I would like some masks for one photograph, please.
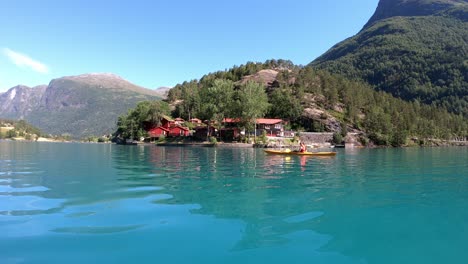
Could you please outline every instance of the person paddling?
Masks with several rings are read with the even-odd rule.
[[[298,150],[302,153],[306,151],[306,147],[304,143],[302,142],[300,142],[300,150]]]

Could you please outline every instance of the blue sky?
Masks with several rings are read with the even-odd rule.
[[[354,35],[361,29],[376,9],[379,0],[343,0],[327,1],[319,0],[262,1],[248,0],[226,1],[202,0],[196,1],[182,0],[162,1],[77,0],[73,1],[55,0],[16,0],[3,2],[0,12],[0,93],[18,84],[31,86],[46,84],[52,79],[64,76],[95,72],[108,72],[116,74],[138,85],[149,88],[172,86],[187,80],[198,79],[207,73],[225,69],[251,61],[263,62],[268,59],[288,59],[297,64],[307,64],[322,54],[336,43]]]

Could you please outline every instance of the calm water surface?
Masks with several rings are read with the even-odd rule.
[[[0,142],[0,263],[468,263],[468,148],[376,149],[341,150],[337,156],[329,158],[269,156],[257,149],[238,149],[191,147],[124,146],[89,144]]]

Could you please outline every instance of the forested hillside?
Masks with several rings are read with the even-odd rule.
[[[309,66],[305,67],[294,66],[290,61],[271,60],[264,63],[250,63],[227,70],[204,75],[199,81],[195,80],[178,85],[169,92],[168,102],[175,106],[173,116],[186,118],[195,117],[206,119],[243,116],[250,106],[242,103],[242,96],[246,96],[245,84],[254,81],[261,84],[267,95],[269,105],[265,117],[277,117],[290,120],[292,128],[307,131],[328,131],[341,132],[342,127],[349,131],[362,131],[366,138],[380,145],[403,145],[410,137],[422,139],[437,138],[449,139],[468,136],[468,121],[461,116],[450,113],[433,105],[426,105],[418,101],[410,102],[395,98],[388,93],[375,91],[371,86],[361,81],[353,81]],[[277,73],[272,80],[271,75],[264,78],[259,73],[265,72],[266,69]],[[262,108],[262,104],[258,103],[258,108]]]
[[[343,75],[351,79],[366,81],[377,90],[385,91],[408,101],[418,101],[423,104],[434,104],[451,112],[464,115],[468,119],[468,5],[466,0],[381,0],[375,14],[359,34],[336,45],[323,55],[316,59],[311,65],[331,72]]]

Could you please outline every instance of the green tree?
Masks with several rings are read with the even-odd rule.
[[[162,101],[151,101],[149,104],[146,117],[143,114],[144,120],[142,121],[148,121],[152,124],[158,126],[161,124],[161,121],[163,117],[169,115],[170,111],[169,105],[166,102]]]
[[[209,121],[210,124],[213,119],[219,125],[221,124],[224,118],[229,116],[234,113],[233,109],[234,83],[229,80],[217,79],[213,81],[211,86],[202,90],[201,98],[202,104],[201,110],[202,109],[201,117]],[[208,132],[210,131],[208,128]]]
[[[347,136],[347,124],[345,122],[341,122],[343,123],[340,123],[341,131],[341,133],[340,133],[343,139],[344,138]]]
[[[391,138],[391,142],[390,140],[391,145],[395,147],[399,147],[405,145],[406,143],[407,138],[407,134],[405,130],[399,129],[397,129],[392,133]]]
[[[160,101],[144,101],[137,104],[137,105],[134,109],[130,109],[127,114],[119,117],[117,123],[117,130],[115,135],[123,138],[124,139],[138,139],[142,137],[146,136],[146,126],[158,126],[163,116],[168,115],[170,111],[169,106],[166,102]]]
[[[239,105],[241,110],[240,115],[242,122],[248,130],[253,129],[255,132],[256,124],[256,119],[264,116],[267,112],[270,106],[268,102],[268,97],[266,93],[265,89],[263,85],[253,81],[248,81],[240,87],[239,92]]]
[[[184,118],[188,120],[198,116],[200,112],[201,102],[199,87],[196,81],[192,81],[190,82],[185,82],[180,86],[175,87],[175,90],[180,90],[180,94],[178,98],[175,98],[175,100],[181,100],[181,102],[177,104],[174,112],[174,116],[178,116]]]
[[[367,113],[365,119],[364,124],[367,131],[371,140],[378,145],[389,145],[389,136],[392,130],[392,126],[390,116],[384,112],[382,108],[378,107],[374,107]]]
[[[301,115],[303,111],[303,108],[299,99],[295,97],[292,93],[291,89],[285,88],[279,88],[274,90],[270,95],[269,100],[271,107],[269,111],[268,116],[287,119],[292,121],[298,119]]]

